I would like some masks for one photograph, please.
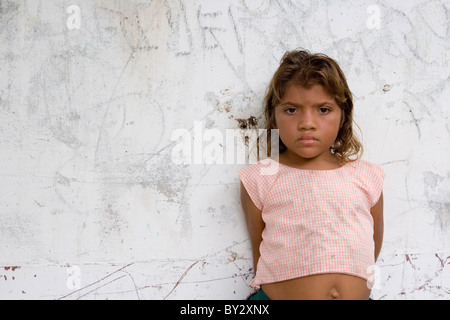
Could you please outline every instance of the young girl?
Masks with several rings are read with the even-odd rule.
[[[380,252],[383,234],[383,207],[382,186],[385,173],[380,166],[361,160],[362,146],[352,132],[353,108],[352,96],[343,73],[336,61],[324,55],[295,50],[285,54],[269,85],[264,102],[265,107],[266,129],[278,129],[280,141],[279,162],[273,174],[261,173],[270,159],[249,166],[239,171],[241,182],[241,201],[252,245],[255,276],[250,286],[258,290],[248,299],[369,299],[375,262]]]

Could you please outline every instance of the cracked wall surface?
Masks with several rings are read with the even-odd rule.
[[[246,164],[226,162],[226,151],[233,147],[226,138],[226,131],[263,128],[262,98],[269,81],[284,52],[300,47],[329,55],[339,61],[354,95],[355,119],[362,132],[366,159],[382,165],[387,175],[384,183],[385,225],[384,243],[378,263],[378,282],[372,293],[372,299],[448,299],[450,295],[450,145],[449,108],[450,94],[450,3],[443,1],[312,1],[238,0],[216,1],[187,0],[119,1],[2,1],[0,10],[0,299],[246,299],[253,274],[250,244],[240,205],[238,170]],[[174,132],[184,133],[179,138],[189,142],[191,153],[180,162],[173,160],[180,141],[174,138]],[[214,155],[215,161],[205,161],[204,154]],[[248,135],[236,135],[247,143]]]

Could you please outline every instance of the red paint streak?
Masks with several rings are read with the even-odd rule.
[[[435,253],[435,255],[439,260],[441,264],[441,267],[444,267],[444,261],[439,257],[437,253]]]
[[[129,263],[123,267],[100,279],[92,283],[70,293],[57,299],[58,300],[60,300],[68,297],[72,295],[96,284],[99,283],[104,280],[116,273],[121,271],[130,266],[134,264],[135,263]],[[122,278],[121,276],[120,278]],[[114,279],[113,281],[115,281]]]
[[[406,254],[405,257],[407,262],[409,262],[412,266],[411,260],[408,254]]]
[[[8,266],[3,268],[5,269],[3,270],[7,270],[11,269],[11,271],[15,271],[17,268],[21,268],[18,266]]]
[[[200,261],[196,261],[185,270],[185,271],[176,283],[175,285],[169,293],[165,296],[163,300],[167,299],[167,298],[176,288],[181,282],[183,279],[192,268],[195,265]]]
[[[102,287],[106,286],[113,282],[121,279],[122,278],[126,277],[126,275],[123,275],[110,281],[97,287],[86,293],[78,297],[77,300],[80,299],[85,296],[97,290]]]

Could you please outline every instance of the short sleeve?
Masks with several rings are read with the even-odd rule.
[[[259,210],[262,210],[263,206],[262,188],[261,184],[264,182],[261,179],[260,170],[258,166],[255,164],[246,167],[242,169],[238,172],[241,180],[246,190],[254,204]]]
[[[366,187],[368,191],[368,195],[369,199],[370,207],[373,207],[378,201],[381,195],[382,191],[385,174],[384,169],[380,166],[372,163],[368,163],[368,166],[366,172]]]

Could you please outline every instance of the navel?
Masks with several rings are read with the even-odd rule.
[[[332,288],[331,287],[330,294],[331,299],[339,299],[339,292],[336,290],[338,289]]]

